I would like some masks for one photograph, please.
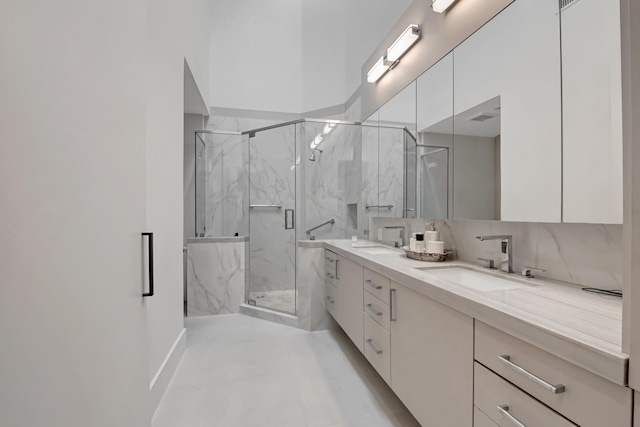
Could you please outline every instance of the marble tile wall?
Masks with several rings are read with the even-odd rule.
[[[471,263],[480,264],[479,257],[500,260],[499,243],[495,241],[480,241],[474,238],[478,235],[507,234],[513,235],[513,263],[516,274],[525,266],[535,267],[547,270],[537,275],[580,285],[609,289],[622,289],[623,249],[622,225],[581,224],[525,223],[512,222],[447,220],[448,221],[436,221],[436,226],[448,248],[454,249],[458,259]],[[369,225],[373,231],[385,225],[406,225],[409,233],[425,230],[424,220],[418,219],[386,218],[372,218]]]
[[[354,125],[328,125],[324,123],[307,122],[297,125],[297,135],[301,160],[299,166],[302,184],[298,195],[300,202],[298,229],[298,236],[300,240],[309,238],[303,231],[332,219],[336,224],[324,226],[311,234],[318,239],[343,238],[355,234],[357,226],[357,206],[360,195],[360,163],[355,146],[360,137],[361,127]],[[316,161],[309,161],[312,152],[311,145],[316,138],[323,138],[317,147],[322,153],[316,151]]]
[[[378,168],[379,182],[378,205],[393,205],[392,209],[379,209],[379,216],[384,217],[402,217],[404,192],[404,130],[396,128],[380,127],[379,132],[378,150],[380,162]]]
[[[239,241],[208,243],[193,243],[196,239],[190,239],[187,245],[187,316],[197,316],[238,313],[240,305],[245,301],[245,242]]]

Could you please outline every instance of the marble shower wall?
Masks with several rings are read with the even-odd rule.
[[[478,235],[509,234],[513,236],[513,263],[516,274],[525,266],[535,267],[545,269],[539,276],[581,285],[609,289],[622,289],[623,251],[622,225],[580,224],[527,223],[491,221],[440,220],[435,222],[447,249],[454,249],[458,259],[480,265],[479,257],[493,259],[499,261],[499,241],[480,241],[474,238]],[[372,218],[369,225],[373,231],[385,225],[406,225],[407,233],[423,231],[425,227],[425,220],[415,219]]]
[[[360,197],[360,183],[361,163],[355,143],[360,140],[361,127],[356,125],[332,124],[305,122],[297,125],[298,148],[301,154],[299,168],[301,185],[299,195],[298,240],[309,239],[303,231],[321,224],[331,219],[335,219],[335,224],[324,226],[311,233],[316,239],[345,238],[356,233],[357,223],[357,208]],[[322,153],[316,151],[316,161],[309,161],[312,152],[311,145],[316,138],[323,138],[318,147]]]
[[[205,143],[204,167],[205,199],[205,237],[211,237],[234,236],[236,232],[241,236],[246,236],[249,230],[248,199],[248,175],[246,166],[248,157],[247,135],[209,134],[199,134]]]
[[[187,316],[196,316],[238,313],[240,305],[245,301],[245,242],[242,238],[228,239],[193,238],[188,240],[187,247]]]
[[[360,151],[361,153],[361,201],[358,212],[358,238],[369,238],[369,217],[379,217],[379,208],[366,208],[367,205],[378,205],[379,180],[378,179],[378,136],[379,130],[377,126],[369,126],[363,125],[362,130]]]

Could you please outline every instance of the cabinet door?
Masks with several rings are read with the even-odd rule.
[[[363,268],[364,267],[338,256],[336,268],[338,286],[337,287],[338,299],[337,308],[337,316],[336,320],[362,353],[364,341],[363,334]]]
[[[142,236],[145,226],[145,75],[147,48],[147,1],[119,0],[99,3],[62,0],[58,2],[0,2],[2,69],[0,85],[0,246],[0,336],[2,340],[0,379],[0,426],[150,426],[146,309],[143,299]],[[90,15],[99,19],[79,19]],[[40,50],[46,39],[46,51]],[[39,51],[43,54],[24,54]]]
[[[621,56],[620,1],[605,2],[589,0],[572,2],[562,9],[562,66],[563,120],[563,222],[604,223],[622,224],[622,189],[623,185]]]
[[[473,319],[392,281],[391,302],[392,319],[391,324],[391,385],[393,390],[410,411],[423,426],[447,426],[456,427],[472,425],[473,365]]]

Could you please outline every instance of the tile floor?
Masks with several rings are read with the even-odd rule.
[[[339,427],[371,427],[394,426],[411,427],[419,425],[344,334],[341,330],[308,332],[239,314],[191,318],[185,320],[188,331],[188,347],[153,420],[153,427]]]

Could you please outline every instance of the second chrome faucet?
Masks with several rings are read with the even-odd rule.
[[[512,254],[512,235],[488,235],[486,236],[476,236],[476,240],[477,239],[481,241],[492,240],[501,240],[501,270],[507,273],[513,273]]]

